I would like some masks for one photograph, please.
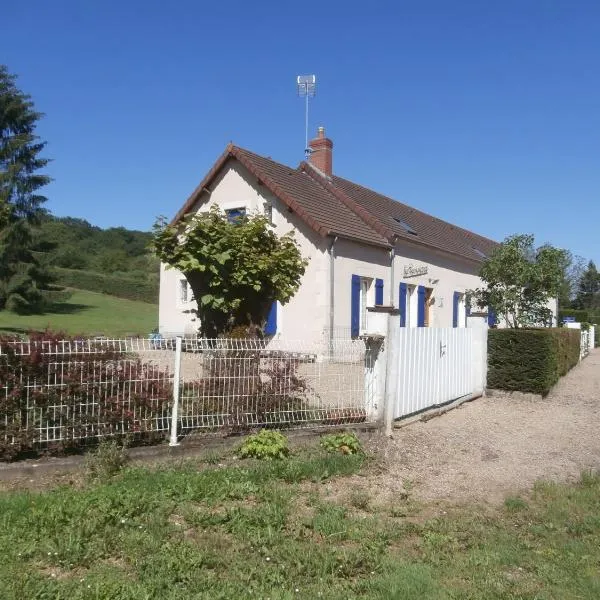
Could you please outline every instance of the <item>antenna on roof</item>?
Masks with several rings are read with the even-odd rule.
[[[316,75],[299,75],[297,78],[297,85],[298,95],[305,98],[305,155],[306,159],[310,158],[311,150],[308,145],[308,116],[309,98],[315,97],[316,87]]]

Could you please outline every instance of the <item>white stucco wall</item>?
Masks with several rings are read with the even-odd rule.
[[[404,243],[397,246],[394,264],[396,295],[393,305],[398,306],[398,287],[401,281],[411,286],[422,286],[432,289],[430,308],[430,327],[453,327],[453,300],[454,292],[464,293],[481,285],[481,281],[477,274],[478,265],[450,255],[443,256],[432,250],[418,247]],[[416,326],[416,293],[411,296],[411,321],[409,326]],[[405,276],[405,269],[427,267],[427,273],[416,276]],[[464,304],[459,305],[459,326],[466,326]]]
[[[359,244],[345,239],[338,239],[335,246],[335,265],[334,270],[335,292],[334,331],[336,336],[349,337],[351,328],[351,289],[352,275],[357,275],[362,278],[383,279],[384,283],[384,304],[389,305],[390,252],[386,249]],[[375,303],[375,287],[373,282],[369,290],[368,305],[373,307]]]
[[[407,298],[409,318],[407,326],[416,326],[417,304],[416,286],[422,285],[433,290],[430,308],[430,327],[453,327],[453,292],[463,293],[480,285],[481,281],[477,275],[478,266],[464,261],[457,257],[441,256],[433,251],[406,244],[398,244],[394,261],[394,282],[391,290],[390,252],[382,248],[371,247],[346,240],[339,240],[336,246],[336,263],[335,270],[336,292],[335,326],[338,331],[350,330],[351,312],[351,278],[353,274],[374,279],[379,278],[384,280],[384,305],[399,307],[399,285],[402,281],[416,290]],[[427,267],[427,274],[415,276],[404,276],[404,267]],[[464,303],[459,308],[459,326],[466,326]],[[374,296],[370,295],[369,304],[374,305]]]
[[[244,207],[248,213],[263,212],[265,202],[270,201],[272,205],[272,223],[277,236],[293,230],[302,254],[309,262],[298,293],[284,306],[278,306],[277,333],[289,339],[307,340],[321,337],[326,324],[328,309],[328,260],[326,240],[303,224],[300,219],[276,198],[236,161],[230,161],[212,185],[210,195],[205,194],[200,198],[197,209],[201,211],[209,210],[214,204],[224,210]],[[179,301],[179,282],[183,277],[182,273],[161,265],[159,328],[162,335],[168,335],[197,332],[199,323],[189,311],[196,305],[191,300],[184,304]]]

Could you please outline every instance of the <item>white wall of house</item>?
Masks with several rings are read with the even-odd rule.
[[[357,275],[366,281],[368,285],[367,296],[367,306],[375,306],[375,279],[384,279],[384,304],[389,306],[390,251],[383,248],[361,244],[345,239],[338,239],[335,245],[335,262],[334,273],[335,289],[334,300],[335,304],[334,317],[334,336],[349,337],[351,327],[351,313],[352,275]],[[370,314],[366,313],[367,324],[369,315]]]
[[[327,272],[329,267],[327,248],[327,240],[309,228],[278,199],[263,186],[239,163],[232,160],[225,167],[222,173],[212,184],[210,194],[205,193],[200,197],[196,210],[205,211],[216,205],[223,210],[243,208],[249,213],[264,213],[266,204],[272,205],[272,221],[275,232],[280,236],[290,231],[294,232],[303,257],[309,260],[299,291],[285,306],[278,305],[277,334],[287,338],[303,340],[320,338],[327,323],[329,296]],[[161,265],[160,303],[159,310],[159,330],[164,335],[198,332],[200,322],[189,311],[196,306],[189,291],[187,303],[181,301],[181,282],[184,278],[180,272]]]
[[[421,286],[431,289],[431,297],[429,307],[429,327],[453,327],[453,300],[455,291],[461,294],[458,313],[458,327],[466,327],[465,293],[469,290],[481,286],[481,280],[477,274],[479,265],[451,255],[443,255],[431,249],[401,242],[397,247],[394,263],[395,292],[394,305],[398,307],[399,284],[404,281],[409,287],[410,293],[407,299],[407,327],[417,327],[417,300],[416,287]]]

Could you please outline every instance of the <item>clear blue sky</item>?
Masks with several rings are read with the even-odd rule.
[[[304,134],[303,106],[294,86],[296,74],[317,73],[319,90],[310,115],[310,131],[323,124],[334,142],[334,172],[497,240],[515,232],[533,232],[540,243],[547,241],[600,262],[600,3],[593,0],[422,1],[370,2],[297,2],[109,0],[98,2],[36,0],[4,3],[1,10],[0,62],[5,62],[46,116],[39,128],[52,162],[48,207],[56,214],[82,217],[97,225],[149,229],[158,214],[172,216],[230,141],[294,166],[303,158]]]

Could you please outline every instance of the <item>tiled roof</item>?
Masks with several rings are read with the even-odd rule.
[[[332,183],[378,220],[385,226],[391,229],[399,239],[404,239],[423,244],[444,251],[460,255],[470,259],[482,261],[481,253],[488,256],[498,244],[494,241],[430,215],[364,187],[337,176],[332,176]],[[410,233],[406,226],[415,233]]]
[[[292,168],[234,145],[230,144],[175,217],[175,222],[191,211],[205,188],[207,188],[228,160],[237,160],[276,196],[320,235],[336,235],[376,246],[389,247],[404,240],[461,256],[470,260],[479,262],[495,248],[496,242],[441,220],[342,178],[335,176],[329,178],[309,164],[302,162],[298,168]]]

